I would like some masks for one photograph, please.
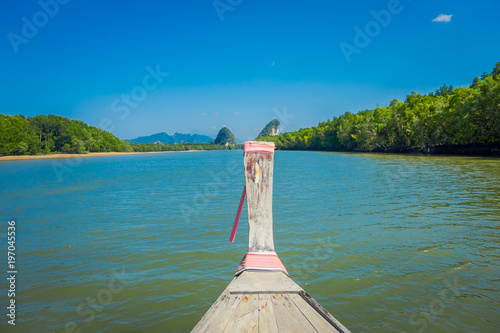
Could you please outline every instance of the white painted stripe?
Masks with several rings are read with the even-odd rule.
[[[275,255],[277,256],[276,252],[272,251],[264,251],[260,252],[249,252],[246,254],[259,255]]]

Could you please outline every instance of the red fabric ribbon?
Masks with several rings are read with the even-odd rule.
[[[229,241],[231,242],[235,241],[234,240],[238,225],[242,209],[246,193],[246,184],[245,184],[240,202],[238,210],[233,227],[231,235]]]

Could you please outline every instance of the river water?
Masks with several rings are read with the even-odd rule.
[[[0,162],[0,182],[1,250],[5,277],[7,269],[7,228],[9,220],[16,220],[16,326],[7,325],[8,285],[3,279],[0,296],[3,312],[0,329],[4,332],[189,332],[228,284],[247,247],[248,227],[244,208],[235,244],[228,241],[244,182],[243,151],[208,151],[203,152],[146,154],[68,159]],[[279,152],[275,154],[273,213],[276,250],[292,278],[353,332],[497,332],[500,325],[500,160],[496,158],[302,152]]]

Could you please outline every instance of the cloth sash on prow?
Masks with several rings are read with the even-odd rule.
[[[273,238],[272,198],[273,194],[273,171],[274,151],[275,145],[271,142],[257,142],[252,141],[244,143],[244,154],[245,180],[248,212],[249,232],[249,247],[248,252],[244,257],[237,269],[235,274],[236,276],[247,270],[272,271],[282,271],[288,275],[287,271],[279,258],[275,252]]]

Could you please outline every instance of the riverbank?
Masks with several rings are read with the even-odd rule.
[[[365,153],[384,153],[395,154],[418,155],[446,155],[469,156],[489,156],[500,157],[500,146],[497,144],[488,145],[480,144],[468,144],[466,145],[440,145],[423,147],[419,146],[414,146],[394,148],[374,147],[376,148],[359,148],[338,150],[318,149],[289,149],[277,148],[277,150],[309,151],[323,151],[342,152]]]
[[[143,154],[162,153],[185,152],[191,152],[204,151],[202,150],[185,150],[181,151],[165,151],[143,152],[104,152],[81,154],[65,154],[61,153],[41,155],[21,155],[1,156],[0,161],[26,160],[45,159],[60,159],[69,158],[92,157],[107,156],[120,155]]]
[[[412,154],[421,155],[451,155],[474,156],[500,156],[500,148],[498,144],[493,144],[489,145],[485,144],[468,144],[464,145],[431,145],[426,147],[418,146],[414,146],[398,148],[388,148],[360,149],[352,150],[358,152],[371,152],[394,153]]]

